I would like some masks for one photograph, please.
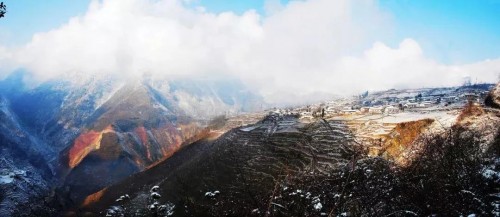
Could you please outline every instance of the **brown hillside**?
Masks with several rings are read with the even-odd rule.
[[[390,134],[386,136],[385,141],[383,155],[388,158],[400,163],[405,162],[407,157],[403,155],[404,152],[410,150],[413,145],[415,140],[421,135],[424,130],[435,121],[431,119],[422,119],[424,120],[412,121],[408,122],[398,123],[394,129]]]

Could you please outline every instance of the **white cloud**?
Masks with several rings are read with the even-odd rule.
[[[280,11],[284,8],[284,6],[281,2],[280,0],[265,0],[264,5],[264,10],[267,15],[271,15],[276,13]]]
[[[485,61],[468,65],[443,65],[426,57],[424,52],[415,40],[405,39],[397,48],[391,48],[380,42],[392,28],[390,15],[380,10],[375,1],[325,0],[291,1],[286,6],[269,0],[267,16],[263,16],[252,10],[240,15],[229,12],[217,14],[206,12],[205,8],[192,8],[186,0],[94,0],[85,15],[73,18],[66,24],[51,31],[35,34],[31,42],[20,48],[8,49],[0,47],[0,68],[4,71],[10,71],[15,66],[25,68],[39,81],[61,77],[78,78],[88,75],[103,74],[129,78],[148,73],[158,77],[185,76],[236,76],[261,93],[271,102],[292,102],[306,99],[323,98],[331,94],[352,94],[365,90],[377,90],[395,88],[451,85],[461,84],[465,75],[482,81],[497,82],[500,69],[500,59]]]

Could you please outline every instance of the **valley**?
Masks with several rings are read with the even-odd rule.
[[[270,196],[288,191],[303,181],[310,181],[312,187],[318,181],[327,177],[336,177],[350,168],[356,170],[361,162],[384,162],[398,168],[410,167],[426,148],[425,138],[445,133],[457,125],[469,126],[471,130],[483,130],[482,138],[490,138],[484,145],[489,150],[498,137],[499,118],[497,111],[484,103],[491,85],[451,88],[386,91],[301,106],[245,111],[245,109],[256,109],[258,104],[250,108],[239,107],[238,98],[231,97],[232,103],[211,91],[207,96],[203,86],[189,86],[186,80],[168,87],[146,81],[118,84],[104,80],[89,80],[83,91],[49,83],[19,95],[5,94],[2,103],[2,138],[10,145],[3,148],[2,186],[9,190],[3,195],[2,209],[5,215],[25,215],[104,216],[162,215],[187,216],[219,215],[260,216],[264,211],[273,215],[290,215],[282,205],[270,201],[291,198]],[[316,201],[309,207],[301,207],[309,215],[323,215],[330,204],[321,203],[320,195],[295,191],[287,196],[298,195]],[[186,104],[176,94],[180,90],[184,98],[187,90],[204,105]],[[28,211],[19,209],[20,204],[38,204]],[[208,114],[206,110],[220,111],[221,106],[234,109]],[[205,104],[207,97],[215,97],[212,104]],[[34,186],[34,190],[27,190],[25,185]],[[483,123],[486,116],[490,119],[488,124]],[[35,96],[43,93],[44,98],[40,99]],[[26,113],[31,108],[38,113]],[[464,113],[468,108],[473,116]]]
[[[246,108],[239,104],[239,96],[215,91],[209,81],[203,83],[196,81],[166,84],[150,82],[146,79],[142,81],[126,83],[111,80],[107,78],[93,78],[74,83],[62,80],[46,82],[33,89],[23,90],[22,80],[17,80],[16,90],[6,89],[1,92],[2,161],[6,163],[2,165],[2,185],[13,192],[2,195],[2,212],[6,212],[5,216],[25,214],[30,215],[31,211],[22,210],[20,203],[27,204],[32,203],[21,198],[38,199],[47,197],[45,206],[59,208],[76,206],[88,195],[122,180],[131,175],[144,170],[156,163],[171,156],[183,146],[197,140],[202,137],[211,119],[227,112],[243,111],[252,107],[251,94],[241,90],[236,91],[245,98]],[[201,105],[186,104],[182,96],[205,104]],[[40,191],[23,190],[25,184],[41,187]],[[5,79],[6,84],[15,85],[11,79]],[[11,174],[22,179],[12,179]],[[13,201],[7,198],[20,198]],[[27,171],[19,174],[15,171]],[[257,103],[259,97],[254,97]]]
[[[313,216],[326,214],[323,202],[331,200],[325,193],[326,189],[338,191],[342,183],[334,184],[330,187],[318,186],[316,182],[346,177],[334,177],[344,173],[351,173],[364,167],[364,179],[390,186],[397,183],[386,182],[370,176],[369,172],[380,168],[368,169],[379,164],[393,164],[394,170],[403,173],[414,164],[427,147],[426,139],[442,134],[447,134],[450,129],[465,123],[458,118],[464,116],[464,110],[459,106],[446,107],[436,104],[423,110],[412,110],[396,113],[334,114],[330,113],[328,117],[308,117],[300,114],[300,110],[313,110],[311,105],[303,107],[273,110],[261,115],[261,120],[244,122],[249,116],[236,116],[227,118],[222,128],[212,128],[209,136],[183,148],[173,156],[157,164],[146,171],[137,174],[117,184],[88,196],[80,208],[69,212],[87,215],[162,215],[164,209],[151,207],[161,206],[174,207],[170,210],[174,216],[202,216],[206,215],[251,216],[260,216],[266,213],[279,216],[283,215],[287,216],[297,211],[287,205],[298,203],[300,213]],[[497,146],[500,119],[498,111],[492,111],[465,118],[477,124],[488,121],[487,127],[480,128],[474,127],[468,130],[476,131],[488,130],[488,136],[483,134],[480,139],[487,137],[495,139],[483,143],[491,148]],[[157,185],[161,198],[151,199],[150,189]],[[289,190],[300,186],[316,191],[323,189],[323,193],[310,193],[297,188],[295,192]],[[329,205],[338,204],[342,193],[336,193]],[[293,198],[293,194],[312,201],[310,206],[305,205],[303,199]],[[382,176],[394,173],[387,171],[376,171]],[[395,206],[387,200],[384,206]],[[353,213],[348,209],[343,209],[342,213]],[[368,194],[359,196],[368,200]],[[356,185],[351,190],[357,194]],[[407,213],[426,212],[414,210]],[[242,124],[234,128],[234,122]],[[276,204],[273,200],[286,202]],[[362,181],[354,179],[353,184]],[[386,194],[397,194],[392,191]],[[126,195],[127,199],[119,199]],[[486,154],[492,152],[483,150]]]
[[[0,217],[321,217],[500,216],[500,0],[449,1],[323,0],[54,0],[48,1],[0,0]]]

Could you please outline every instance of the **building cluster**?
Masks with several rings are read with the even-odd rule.
[[[363,95],[364,96],[348,99],[339,99],[328,102],[286,109],[278,109],[271,112],[276,114],[289,115],[297,115],[304,119],[319,117],[329,117],[341,115],[364,114],[394,114],[406,111],[414,112],[444,109],[450,109],[463,107],[468,102],[482,103],[489,90],[490,86],[486,85],[485,86],[471,87],[445,88],[431,88],[411,90],[392,90]]]

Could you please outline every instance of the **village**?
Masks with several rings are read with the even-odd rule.
[[[303,119],[325,118],[346,117],[360,115],[388,115],[401,113],[405,112],[410,113],[426,113],[440,111],[450,111],[462,108],[469,102],[482,104],[484,98],[493,84],[477,84],[464,86],[445,88],[431,88],[413,89],[397,90],[393,89],[385,91],[371,93],[367,92],[361,95],[349,98],[341,98],[325,102],[291,108],[277,109],[276,108],[268,111],[270,113],[285,115],[296,115]]]
[[[223,117],[224,121],[223,127],[213,131],[220,135],[232,129],[240,127],[242,131],[248,132],[274,125],[275,130],[270,130],[269,133],[280,132],[295,132],[300,127],[323,120],[327,122],[342,122],[355,137],[356,142],[365,146],[371,156],[383,156],[389,154],[387,143],[388,139],[401,133],[396,131],[399,125],[406,123],[412,123],[416,124],[410,127],[420,130],[425,129],[429,132],[439,132],[452,126],[457,122],[457,118],[465,106],[470,103],[483,106],[485,97],[494,84],[470,84],[457,87],[409,89],[399,90],[394,89],[370,93],[366,92],[357,96],[333,99],[333,100],[306,105],[284,108],[274,108],[262,111]],[[401,161],[405,159],[405,154],[397,153]],[[394,153],[403,148],[397,148],[391,151]]]
[[[420,122],[424,120],[432,120],[432,124],[425,127],[432,131],[439,131],[451,126],[455,123],[462,109],[469,103],[480,105],[484,104],[484,99],[493,85],[491,84],[477,84],[473,85],[464,85],[459,87],[441,88],[431,88],[396,90],[395,89],[371,93],[366,92],[361,95],[348,98],[341,98],[325,102],[289,108],[268,110],[267,114],[274,117],[293,116],[298,118],[301,123],[311,123],[321,119],[328,121],[341,121],[347,125],[351,132],[355,135],[358,142],[366,146],[372,156],[379,156],[387,147],[384,145],[387,139],[400,123],[409,122]]]

